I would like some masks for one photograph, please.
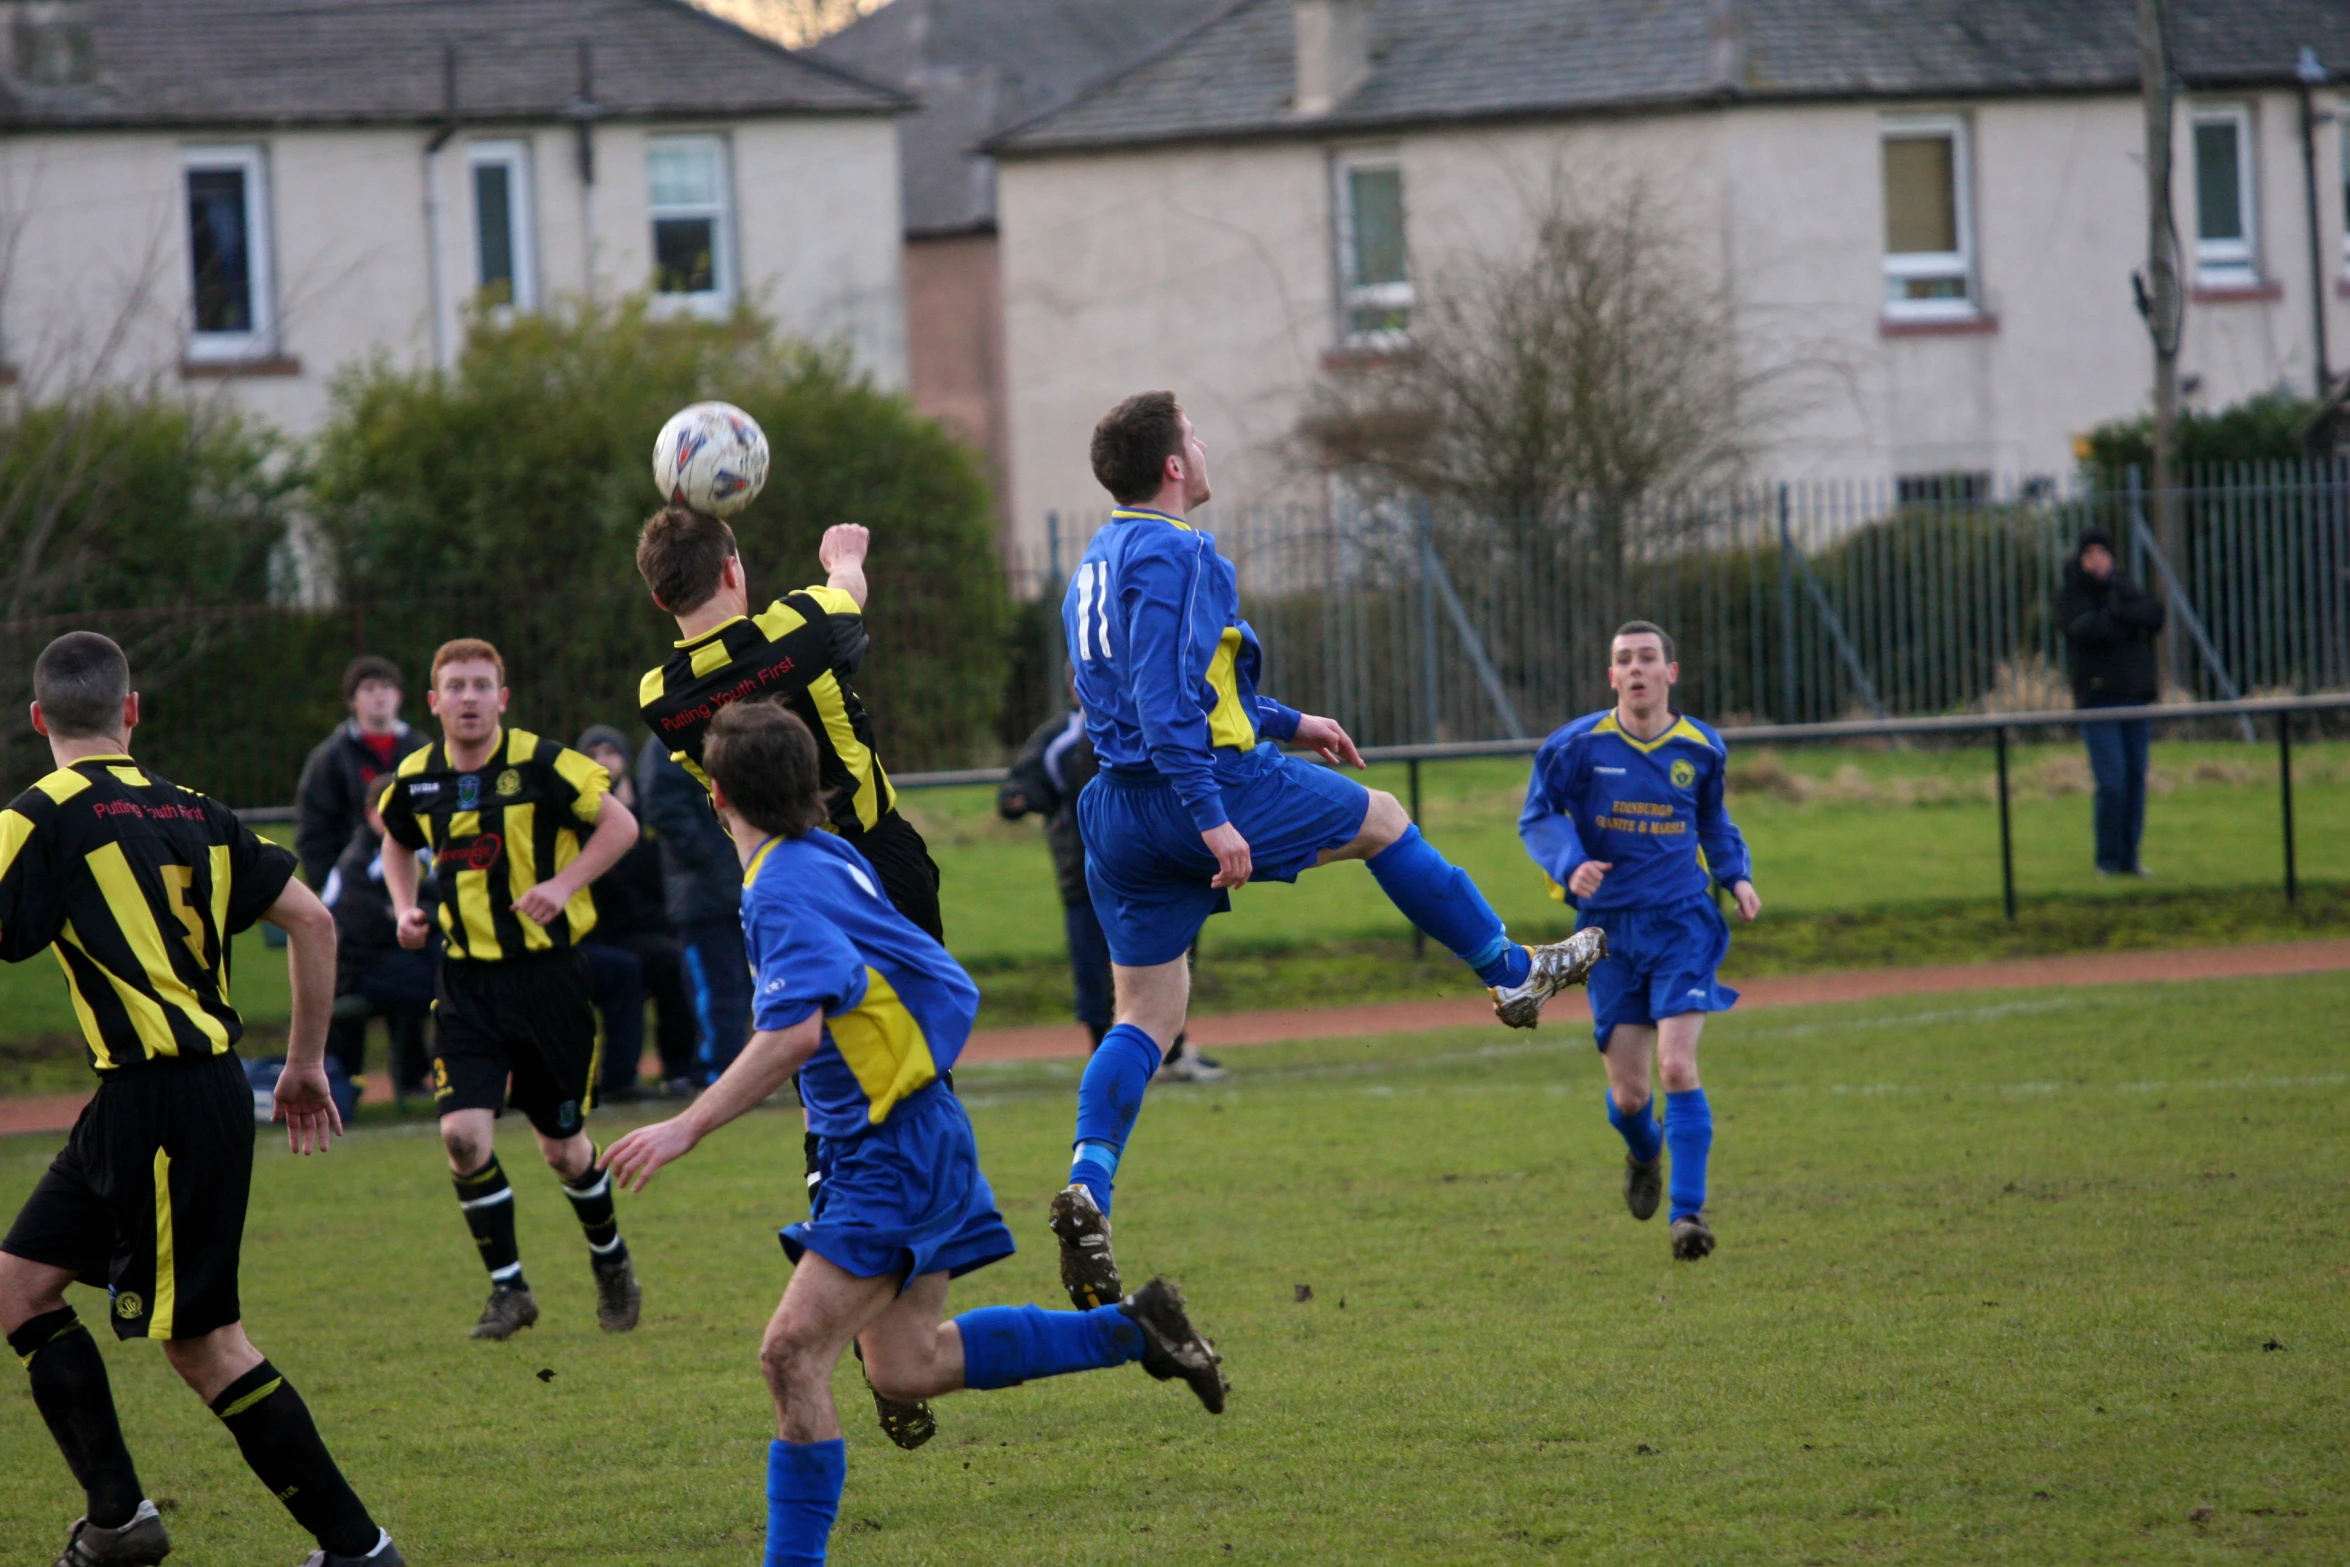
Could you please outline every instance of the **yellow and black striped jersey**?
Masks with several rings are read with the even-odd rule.
[[[708,723],[719,709],[742,698],[782,702],[809,726],[818,747],[821,782],[833,828],[852,837],[876,825],[894,806],[894,794],[876,751],[871,721],[851,682],[870,644],[857,600],[843,590],[821,585],[783,596],[756,616],[735,618],[694,639],[678,642],[671,660],[642,677],[639,708],[648,727],[686,769],[708,787],[700,762]]]
[[[53,945],[67,978],[94,1065],[102,1073],[141,1067],[155,1061],[229,1054],[243,1029],[229,996],[229,938],[248,928],[277,901],[296,865],[290,850],[261,840],[224,805],[156,776],[124,754],[88,758],[47,775],[0,813],[0,960],[20,962]]]
[[[595,927],[595,910],[589,887],[576,892],[552,925],[543,926],[513,910],[519,896],[570,865],[593,829],[611,784],[603,766],[579,752],[520,729],[503,729],[479,770],[458,771],[439,741],[402,759],[380,810],[389,836],[411,850],[431,849],[440,902],[438,917],[450,958],[493,961],[571,946]]]

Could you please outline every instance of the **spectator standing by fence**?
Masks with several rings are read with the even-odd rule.
[[[399,718],[404,689],[400,669],[387,658],[369,654],[352,660],[342,676],[341,692],[350,716],[311,752],[300,775],[296,806],[296,853],[305,882],[314,890],[323,888],[336,863],[362,825],[376,780],[393,772],[399,760],[426,745],[426,739]]]
[[[656,740],[648,740],[638,759],[636,778],[643,819],[658,844],[667,917],[681,944],[685,983],[694,1008],[698,1040],[692,1065],[667,1085],[676,1092],[717,1080],[749,1038],[752,997],[748,961],[740,920],[742,864],[702,785]]]
[[[666,914],[662,856],[653,830],[642,830],[636,844],[590,888],[597,912],[596,927],[582,943],[605,1027],[598,1097],[608,1103],[640,1098],[645,1002],[653,1001],[663,1083],[691,1074],[698,1025],[683,977],[683,951]],[[630,772],[625,734],[610,725],[592,725],[581,735],[577,749],[604,767],[613,780],[613,794],[634,811],[639,802]]]
[[[2067,564],[2057,603],[2057,622],[2067,639],[2076,707],[2083,709],[2140,706],[2160,700],[2154,641],[2166,622],[2162,603],[2120,572],[2109,532],[2093,526],[2080,533],[2073,559]],[[2095,781],[2094,820],[2096,867],[2101,874],[2144,876],[2139,851],[2144,824],[2150,724],[2143,720],[2088,722],[2081,727]]]

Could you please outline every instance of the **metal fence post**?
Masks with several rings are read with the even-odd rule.
[[[1409,805],[1409,816],[1414,825],[1419,825],[1422,814],[1421,775],[1421,758],[1414,756],[1407,761]],[[1425,957],[1426,934],[1415,924],[1413,928],[1413,951],[1415,962]]]
[[[2292,769],[2291,714],[2279,713],[2277,719],[2285,894],[2289,905],[2296,903],[2298,894]]]
[[[1795,608],[1789,486],[1782,482],[1777,488],[1779,551],[1779,593],[1781,710],[1777,716],[1780,723],[1800,722],[1796,709],[1798,673],[1795,640]]]
[[[2008,731],[2004,726],[1994,729],[2004,911],[2007,921],[2016,921],[2018,913],[2013,866]]]

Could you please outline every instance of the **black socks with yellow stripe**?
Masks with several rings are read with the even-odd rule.
[[[596,1265],[604,1269],[615,1268],[628,1259],[627,1247],[619,1235],[609,1173],[595,1163],[600,1154],[591,1143],[589,1167],[577,1178],[577,1183],[567,1180],[561,1182],[564,1193],[574,1210]]]
[[[467,1223],[495,1286],[507,1289],[527,1289],[519,1259],[512,1189],[494,1153],[480,1169],[453,1177],[456,1193]]]
[[[330,1555],[363,1556],[376,1548],[381,1533],[334,1463],[300,1395],[266,1359],[214,1398],[209,1406],[231,1432],[251,1470]]]
[[[132,1521],[143,1493],[121,1431],[101,1351],[70,1306],[29,1319],[7,1338],[10,1346],[27,1368],[36,1405],[75,1478],[85,1491],[89,1522],[100,1528],[118,1528]]]

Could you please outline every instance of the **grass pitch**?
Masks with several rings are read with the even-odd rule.
[[[1546,1030],[1338,1040],[1234,1052],[1229,1086],[1156,1090],[1119,1186],[1119,1248],[1130,1277],[1173,1272],[1228,1355],[1236,1394],[1221,1420],[1132,1368],[944,1400],[933,1445],[901,1455],[875,1429],[852,1367],[838,1381],[852,1453],[835,1560],[846,1564],[2104,1562],[2335,1561],[2350,1530],[2342,1213],[2350,1180],[2350,1076],[2340,1046],[2350,975],[1731,1014],[1708,1031],[1718,1254],[1695,1266],[1670,1261],[1663,1223],[1633,1224],[1616,1195],[1621,1146],[1600,1116],[1601,1075],[1574,1007]],[[485,1285],[425,1128],[374,1130],[301,1167],[273,1144],[261,1162],[248,1245],[246,1308],[255,1338],[304,1391],[357,1485],[417,1564],[755,1562],[768,1415],[752,1347],[787,1273],[771,1231],[800,1210],[796,1118],[763,1112],[722,1133],[622,1210],[647,1285],[644,1326],[626,1339],[599,1335],[577,1230],[515,1122],[503,1137],[544,1324],[503,1347],[463,1339]],[[290,1565],[309,1548],[150,1346],[109,1346],[109,1364],[149,1491],[164,1498],[186,1567]],[[957,1304],[1059,1299],[1042,1211],[1064,1168],[1075,1063],[963,1073],[988,1171],[1025,1250],[956,1286]],[[19,1380],[0,1402],[0,1560],[45,1561],[79,1502]],[[56,1140],[0,1142],[0,1203],[22,1199]]]

